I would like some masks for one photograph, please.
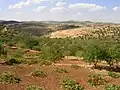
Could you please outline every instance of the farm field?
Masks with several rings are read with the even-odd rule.
[[[70,78],[77,81],[77,82],[81,84],[80,85],[84,86],[85,90],[104,90],[104,86],[93,87],[89,85],[87,81],[88,81],[88,78],[89,74],[94,73],[103,75],[103,76],[107,81],[108,79],[109,84],[113,84],[120,85],[120,77],[119,79],[115,79],[110,77],[107,75],[107,71],[105,70],[97,70],[83,67],[79,67],[78,69],[73,68],[72,69],[70,65],[64,65],[64,62],[63,60],[62,63],[63,65],[58,65],[42,66],[38,65],[40,64],[28,65],[24,65],[24,64],[12,66],[4,65],[0,65],[0,73],[4,72],[7,71],[5,72],[10,72],[14,73],[20,77],[21,78],[21,82],[18,84],[13,85],[11,84],[12,85],[6,84],[0,84],[0,90],[25,90],[25,87],[29,86],[27,85],[32,85],[39,86],[45,89],[46,90],[62,90],[60,84],[61,80],[66,77],[66,78]],[[36,71],[34,70],[39,69],[47,73],[47,76],[45,77],[33,77],[31,76],[31,72]],[[65,61],[66,64],[74,64],[75,65],[79,64],[79,65],[84,63],[85,64],[83,61],[77,61],[77,64],[76,62],[76,61],[67,60],[68,62]],[[67,73],[56,72],[54,71],[58,68],[59,69],[63,69],[67,70]],[[70,62],[72,63],[69,63]]]

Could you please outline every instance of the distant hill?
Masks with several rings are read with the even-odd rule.
[[[0,20],[0,24],[17,24],[22,22],[14,21],[6,21]]]

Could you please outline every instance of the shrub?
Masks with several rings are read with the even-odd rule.
[[[62,69],[56,68],[55,72],[60,73],[67,73],[69,72],[65,69]]]
[[[27,86],[25,90],[45,90],[41,88],[42,87],[34,86]]]
[[[120,75],[114,72],[110,72],[112,71],[108,72],[108,75],[111,77],[116,78],[120,78]]]
[[[79,83],[74,80],[70,79],[66,79],[62,80],[62,81],[61,85],[63,89],[64,90],[83,90],[84,88],[80,85],[79,84]]]
[[[120,90],[120,86],[114,85],[107,85],[105,88],[105,90]]]
[[[75,68],[76,70],[80,68],[81,67],[75,64],[74,64],[70,66],[72,67],[70,68]]]
[[[1,83],[14,84],[18,83],[22,80],[14,74],[13,74],[9,72],[4,72],[0,74],[0,81]]]
[[[15,58],[12,58],[6,61],[7,66],[8,65],[21,64],[22,62],[26,62],[24,60],[20,60]]]
[[[43,60],[41,64],[41,65],[45,65],[48,66],[52,64],[52,61],[47,60]]]
[[[32,60],[34,59],[30,60],[28,60],[27,63],[28,64],[30,65],[39,63],[40,62],[36,59]]]
[[[104,80],[100,74],[90,74],[89,77],[88,82],[91,86],[95,86],[96,88],[96,86],[105,85],[107,82],[105,79]]]
[[[34,70],[36,71],[32,72],[32,76],[35,77],[46,77],[48,75],[46,73],[40,70]]]

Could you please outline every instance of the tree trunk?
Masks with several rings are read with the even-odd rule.
[[[98,60],[95,60],[94,65],[95,69],[97,66]]]

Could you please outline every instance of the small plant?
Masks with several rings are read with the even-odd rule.
[[[4,72],[0,74],[0,81],[1,83],[14,84],[18,83],[22,80],[14,74],[13,74],[9,72]]]
[[[63,81],[62,79],[62,84],[61,85],[63,90],[83,90],[84,88],[80,85],[79,84],[79,83],[74,80],[70,79],[64,79]]]
[[[91,86],[95,86],[96,88],[96,86],[105,85],[107,82],[105,79],[104,80],[100,74],[91,74],[90,73],[88,82]]]
[[[107,85],[105,88],[105,90],[120,90],[120,86],[114,85]]]
[[[35,77],[46,77],[48,75],[46,73],[40,70],[35,70],[37,71],[32,72],[32,76]]]
[[[65,69],[64,69],[60,68],[62,69],[56,68],[55,72],[60,73],[67,73],[69,72]]]
[[[52,64],[52,62],[47,60],[43,60],[41,63],[41,65],[45,65],[48,66]]]
[[[76,70],[80,68],[81,67],[75,64],[74,64],[70,66],[72,67],[70,68],[75,68]]]
[[[6,61],[7,66],[8,65],[21,64],[23,62],[25,62],[25,60],[21,60],[14,58],[12,58]]]
[[[41,88],[42,87],[34,86],[27,86],[25,90],[45,90]]]
[[[33,60],[28,60],[27,63],[28,64],[30,65],[39,63],[39,62],[36,58],[36,60],[31,59]]]
[[[114,72],[108,72],[108,75],[111,77],[116,78],[120,78],[120,75]]]

